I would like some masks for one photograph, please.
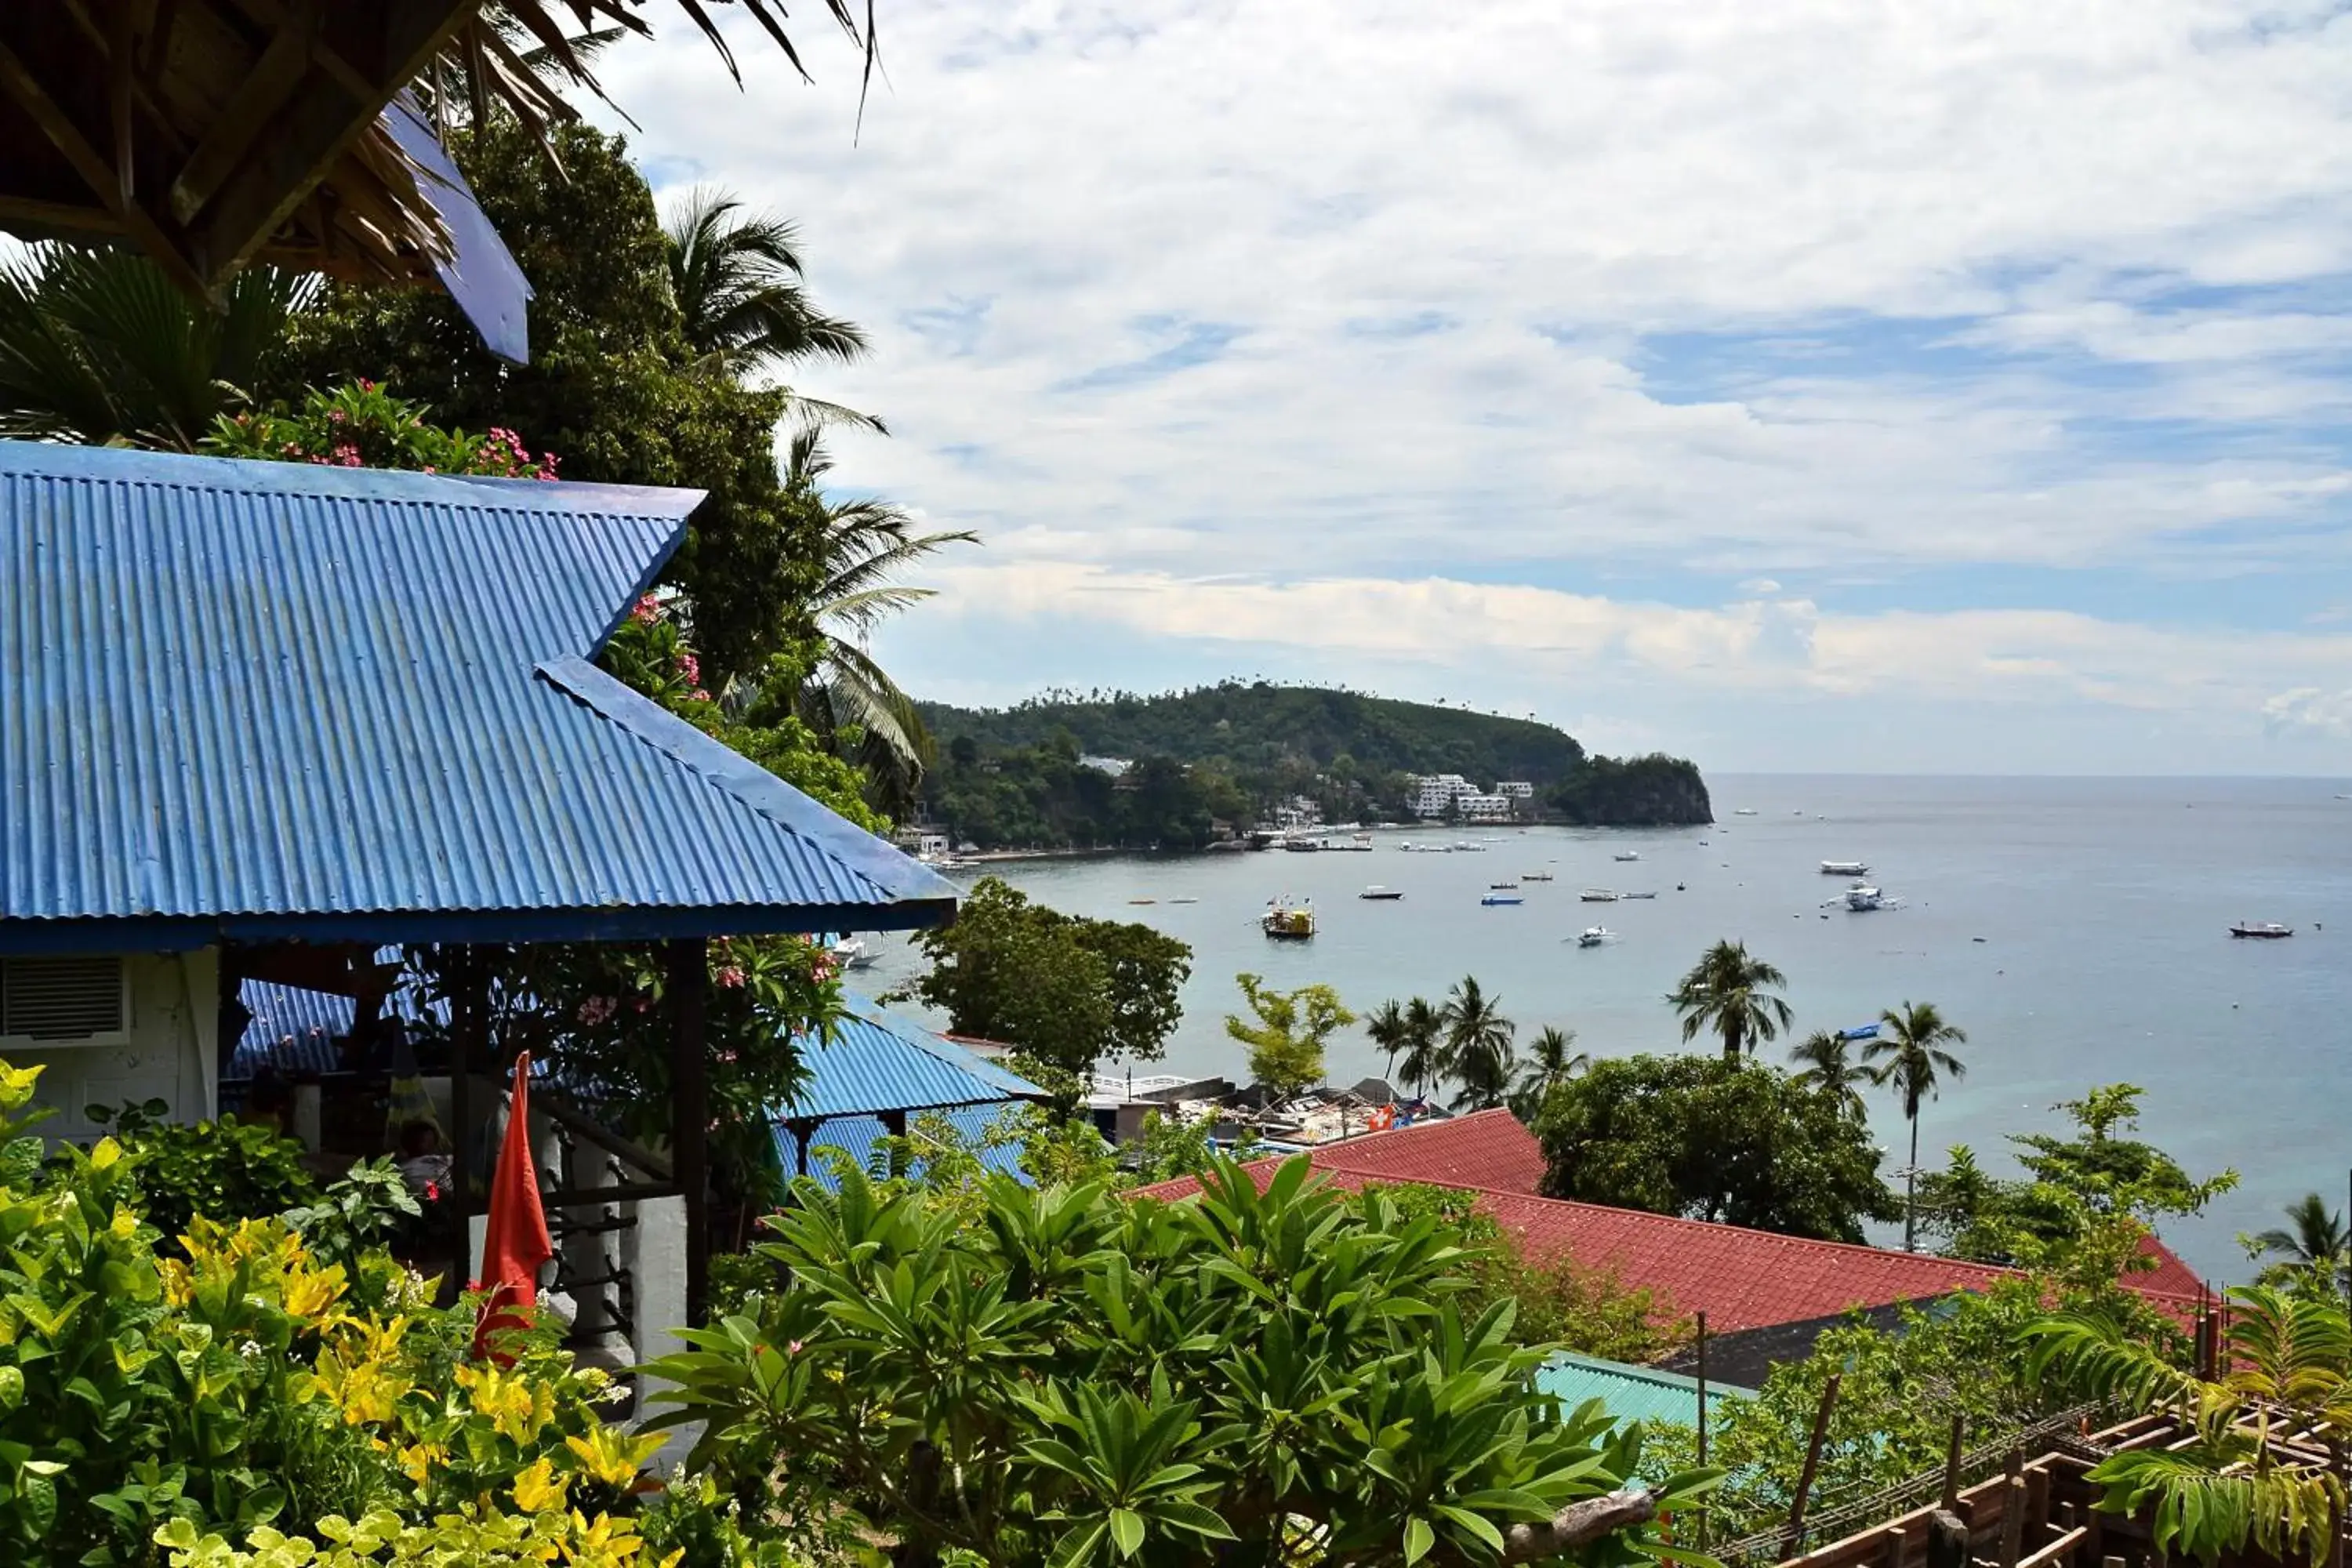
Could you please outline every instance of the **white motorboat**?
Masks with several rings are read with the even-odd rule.
[[[1603,927],[1596,926],[1584,929],[1576,939],[1579,948],[1596,948],[1612,938],[1615,934]]]
[[[862,940],[850,938],[833,944],[827,952],[843,972],[856,972],[868,968],[877,961],[878,955]]]
[[[1484,852],[1486,847],[1484,843],[1463,840],[1455,843],[1452,847],[1454,852]]]
[[[1617,901],[1620,895],[1613,890],[1601,889],[1587,889],[1580,893],[1580,901],[1593,902],[1609,902]]]
[[[2241,921],[2229,927],[2232,938],[2247,938],[2271,940],[2291,937],[2294,933],[2293,928],[2275,921],[2257,921],[2252,922]]]
[[[1857,880],[1845,892],[1844,900],[1849,910],[1855,912],[1866,912],[1879,910],[1886,906],[1882,890],[1878,888]]]
[[[1753,816],[1759,815],[1757,808],[1736,808],[1735,815],[1746,816]]]
[[[1554,874],[1549,871],[1538,870],[1521,873],[1522,881],[1549,882],[1555,879]]]
[[[1625,850],[1617,852],[1612,858],[1618,862],[1633,862],[1639,861],[1642,858],[1638,850]]]
[[[1869,868],[1866,863],[1857,860],[1826,860],[1820,861],[1820,870],[1822,875],[1850,877],[1862,877],[1867,875]]]

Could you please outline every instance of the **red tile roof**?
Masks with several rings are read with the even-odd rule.
[[[1651,1289],[1677,1313],[1705,1310],[1717,1334],[1831,1317],[1849,1310],[1932,1299],[1962,1289],[1987,1289],[2016,1270],[1937,1257],[1824,1241],[1536,1195],[1543,1170],[1539,1144],[1507,1111],[1492,1111],[1316,1148],[1309,1160],[1326,1180],[1350,1190],[1382,1183],[1417,1182],[1475,1191],[1478,1210],[1488,1215],[1536,1261],[1571,1258],[1583,1267],[1609,1268],[1628,1287]],[[2141,1250],[2159,1261],[2157,1270],[2126,1276],[2126,1286],[2168,1310],[2194,1298],[2200,1285],[2192,1270],[2152,1237]],[[1199,1183],[1188,1177],[1138,1189],[1130,1195],[1172,1200],[1196,1194]],[[1282,1162],[1269,1157],[1246,1167],[1262,1188]]]
[[[1312,1152],[1312,1163],[1320,1170],[1350,1172],[1384,1180],[1468,1187],[1533,1196],[1538,1193],[1547,1170],[1539,1142],[1506,1109],[1496,1109],[1321,1145]]]

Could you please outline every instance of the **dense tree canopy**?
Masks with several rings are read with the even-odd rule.
[[[511,428],[530,447],[559,452],[565,479],[698,488],[709,492],[667,574],[692,601],[694,637],[713,690],[806,637],[808,607],[822,583],[824,516],[819,509],[795,502],[780,482],[773,441],[791,396],[701,371],[671,292],[668,251],[649,190],[618,139],[573,123],[551,131],[560,173],[526,132],[502,121],[453,138],[458,163],[531,284],[531,363],[517,367],[493,357],[449,300],[440,292],[331,288],[317,309],[301,315],[264,389],[280,401],[298,401],[306,388],[373,378],[428,406],[436,420],[474,429]]]
[[[1881,1159],[1866,1124],[1840,1100],[1770,1066],[1696,1056],[1637,1057],[1602,1060],[1555,1088],[1536,1121],[1549,1166],[1544,1191],[1549,1195],[1841,1241],[1861,1242],[1864,1219],[1892,1219],[1901,1211],[1877,1172]]]
[[[1325,1076],[1325,1044],[1332,1033],[1356,1020],[1331,986],[1317,984],[1285,992],[1267,987],[1260,975],[1244,973],[1235,977],[1251,1016],[1228,1016],[1223,1022],[1229,1037],[1245,1047],[1251,1078],[1283,1099],[1293,1097],[1320,1083]]]
[[[1181,1016],[1177,994],[1191,968],[1190,946],[1143,925],[1071,917],[1034,902],[1001,879],[984,877],[966,894],[953,924],[919,933],[915,940],[930,960],[930,968],[905,992],[946,1014],[952,1032],[1008,1043],[1066,1071],[1084,1074],[1100,1059],[1158,1060]]]

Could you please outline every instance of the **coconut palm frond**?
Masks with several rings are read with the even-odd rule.
[[[740,198],[717,187],[697,186],[679,199],[664,223],[672,290],[688,342],[709,365],[738,376],[815,357],[852,363],[868,351],[868,340],[857,324],[817,310],[806,290],[797,230],[784,219],[747,214]],[[818,400],[795,398],[803,426],[817,426],[847,420],[877,425],[870,417]]]

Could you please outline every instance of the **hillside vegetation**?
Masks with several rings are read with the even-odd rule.
[[[924,786],[929,814],[957,837],[983,847],[1197,847],[1225,827],[1245,830],[1295,795],[1317,801],[1327,821],[1402,819],[1408,774],[1458,773],[1486,789],[1505,779],[1534,784],[1539,815],[1551,820],[1612,826],[1709,822],[1706,789],[1695,765],[1675,758],[1594,759],[1568,733],[1538,722],[1328,689],[1232,682],[1160,695],[1051,693],[1001,710],[918,705],[940,754]],[[1082,755],[1121,759],[1135,766],[1119,781],[1078,762]]]

